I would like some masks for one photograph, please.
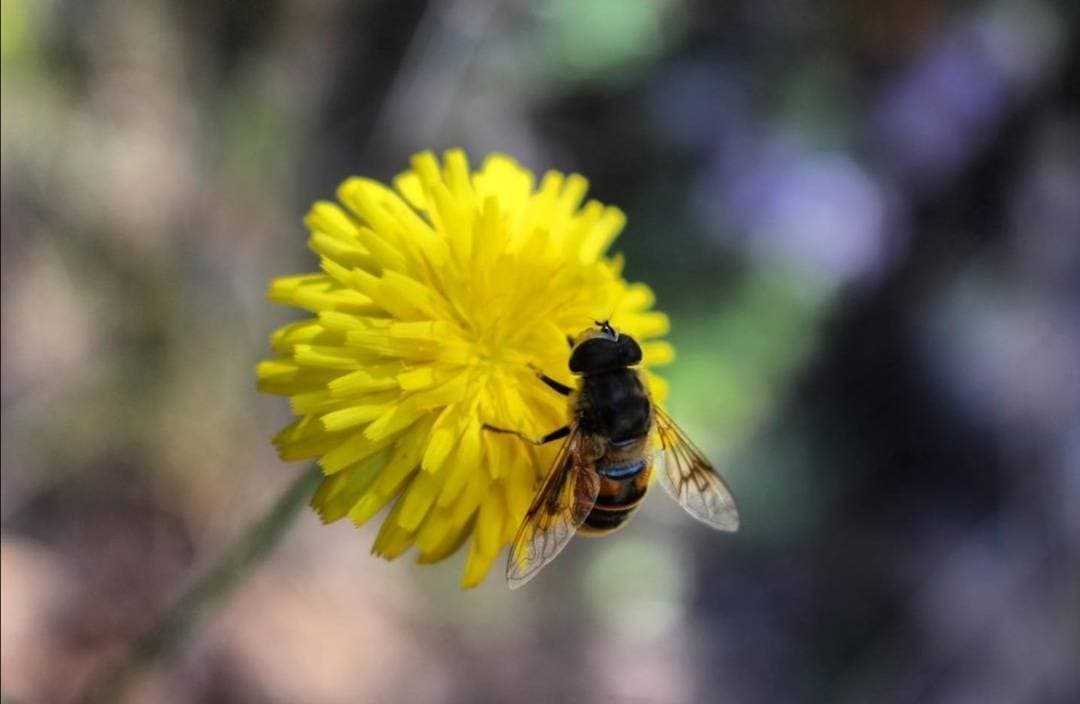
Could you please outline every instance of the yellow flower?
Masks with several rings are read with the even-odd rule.
[[[316,202],[306,218],[310,248],[319,256],[322,272],[276,279],[268,291],[272,301],[308,310],[315,316],[282,327],[270,338],[275,357],[257,365],[261,390],[288,396],[297,419],[274,438],[283,459],[317,458],[325,477],[311,503],[327,523],[348,516],[359,526],[391,503],[372,551],[391,560],[415,545],[422,564],[442,560],[472,538],[461,584],[469,588],[482,580],[500,551],[512,538],[556,452],[558,443],[537,448],[514,437],[482,431],[484,422],[539,437],[567,422],[566,400],[539,382],[529,364],[570,385],[567,337],[604,318],[642,342],[645,366],[665,363],[673,357],[671,345],[656,338],[668,332],[667,316],[650,309],[655,299],[648,286],[623,280],[621,259],[606,252],[626,221],[620,210],[591,201],[581,206],[588,184],[582,176],[548,172],[537,189],[532,174],[505,155],[491,155],[475,173],[460,150],[446,152],[442,165],[430,151],[416,155],[390,188],[370,179],[351,177],[337,189],[340,203]],[[663,381],[648,374],[654,395],[664,396]]]

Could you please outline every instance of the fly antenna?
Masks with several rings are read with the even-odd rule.
[[[615,312],[615,308],[613,307],[610,313],[601,321],[596,321],[596,324],[613,335],[617,341],[619,335],[618,331],[610,324]]]

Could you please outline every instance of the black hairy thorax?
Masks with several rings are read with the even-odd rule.
[[[602,437],[616,445],[644,437],[649,432],[651,421],[651,405],[648,394],[637,372],[630,367],[583,375],[575,412],[577,425],[583,434]]]

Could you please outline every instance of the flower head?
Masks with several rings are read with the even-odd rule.
[[[513,436],[483,431],[485,423],[538,437],[567,423],[567,401],[538,381],[533,367],[570,386],[568,338],[600,319],[607,319],[642,342],[647,377],[655,395],[664,396],[663,383],[646,369],[671,360],[673,349],[657,337],[667,333],[667,317],[651,308],[655,297],[647,286],[622,279],[622,260],[606,253],[625,222],[623,212],[592,200],[581,206],[588,184],[582,176],[547,172],[537,189],[533,175],[508,157],[492,154],[478,171],[471,171],[463,151],[446,152],[442,165],[432,153],[417,154],[390,188],[367,178],[351,177],[338,188],[339,203],[316,202],[305,220],[322,272],[275,279],[268,294],[273,301],[307,310],[314,316],[282,327],[270,339],[275,355],[256,369],[262,390],[288,396],[297,419],[274,438],[284,459],[318,458],[325,477],[311,503],[327,523],[347,516],[360,525],[390,505],[372,551],[391,560],[415,545],[422,563],[442,560],[471,539],[462,584],[470,587],[482,580],[502,547],[512,539],[558,447],[534,447]]]

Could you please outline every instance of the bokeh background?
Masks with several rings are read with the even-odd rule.
[[[1068,0],[697,1],[545,0],[177,2],[2,0],[2,678],[4,702],[72,702],[305,470],[277,460],[268,437],[289,419],[285,401],[256,394],[252,372],[273,328],[297,316],[265,301],[269,278],[313,269],[301,215],[350,173],[391,178],[417,149],[464,146],[474,158],[504,150],[534,169],[584,172],[596,198],[622,206],[630,222],[619,242],[630,278],[649,281],[673,320],[672,412],[721,465],[740,500],[745,528],[733,537],[709,533],[657,492],[617,538],[577,542],[527,590],[510,593],[497,573],[475,591],[459,592],[460,558],[431,568],[369,556],[374,527],[324,526],[307,510],[264,564],[245,574],[164,660],[133,679],[124,702],[1066,702],[1080,699],[1080,76],[1079,5]]]

